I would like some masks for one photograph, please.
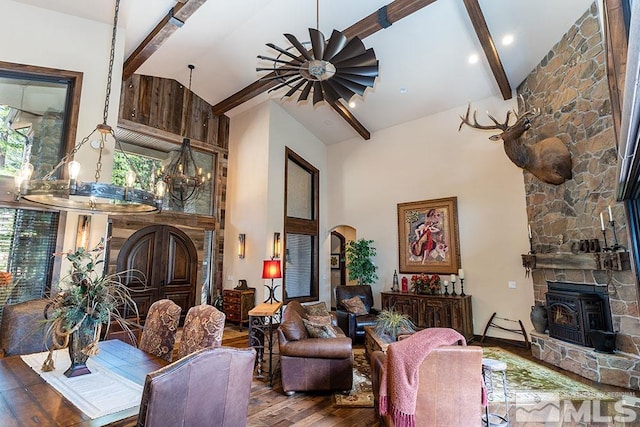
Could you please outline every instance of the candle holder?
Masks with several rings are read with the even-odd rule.
[[[612,250],[613,249],[608,247],[606,232],[606,229],[602,229],[601,231],[602,231],[604,242],[604,246],[602,249],[603,252],[607,252]]]
[[[529,238],[529,243],[530,247],[529,254],[535,254],[536,252],[533,247],[533,240],[531,235]]]
[[[460,282],[461,290],[460,296],[466,296],[465,292],[464,291],[464,279],[462,278],[460,278]]]
[[[611,250],[615,252],[622,249],[622,250],[627,251],[626,247],[618,244],[617,236],[615,226],[615,221],[610,219],[609,224],[612,229],[613,233],[614,243],[612,247],[611,246]],[[605,246],[607,246],[606,241],[605,239]]]
[[[446,284],[444,285],[445,289],[444,295],[447,296],[449,296],[448,288],[448,284]]]
[[[451,296],[457,296],[457,295],[455,287],[456,282],[454,281],[451,282],[452,286],[452,291]]]

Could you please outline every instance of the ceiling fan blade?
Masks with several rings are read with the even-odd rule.
[[[360,75],[365,76],[372,76],[374,77],[379,75],[378,61],[376,61],[376,65],[357,67],[340,67],[337,71],[342,74],[343,73]]]
[[[347,80],[342,78],[337,75],[335,75],[331,78],[337,83],[341,84],[347,88],[362,96],[367,87],[358,83]]]
[[[301,76],[297,77],[295,77],[284,82],[277,86],[273,88],[268,91],[270,94],[270,92],[278,90],[286,86],[287,87],[289,87],[291,83],[292,83],[301,79],[303,77]]]
[[[332,62],[337,68],[346,67],[355,67],[372,66],[377,65],[378,62],[376,58],[374,50],[371,48],[363,52],[359,55],[343,60],[337,60]]]
[[[291,64],[291,61],[287,61],[275,58],[268,57],[261,55],[257,55],[257,58],[260,59],[274,62],[291,65],[295,65],[296,64]]]
[[[332,78],[323,82],[327,86],[328,86],[338,94],[338,97],[343,99],[348,102],[355,94],[355,92],[335,81]]]
[[[279,80],[287,79],[291,77],[299,75],[299,73],[295,72],[289,72],[287,73],[277,74],[273,76],[267,75],[264,76],[260,78],[261,81],[265,81],[276,80],[281,79]]]
[[[325,49],[322,59],[326,61],[331,61],[334,56],[339,52],[346,46],[348,41],[347,37],[343,35],[340,31],[334,29]]]
[[[340,96],[328,82],[329,81],[322,81],[321,83],[325,96],[325,98],[331,105],[339,100]]]
[[[362,42],[357,36],[348,41],[347,45],[338,53],[333,57],[331,62],[335,65],[337,63],[351,58],[359,55],[365,52],[366,48]]]
[[[313,86],[313,105],[315,105],[319,102],[323,101],[324,99],[321,82],[317,81],[314,81]]]
[[[302,85],[306,83],[306,80],[303,79],[303,80],[299,82],[288,91],[284,96],[284,97],[288,97],[294,94]],[[299,77],[302,78],[302,76]]]
[[[310,92],[313,86],[313,82],[309,81],[305,81],[307,82],[307,84],[303,89],[298,101],[303,101],[307,100]]]
[[[325,44],[325,38],[323,34],[319,31],[313,28],[309,28],[309,32],[312,45],[312,49],[313,53],[315,59],[322,59],[324,54]]]
[[[339,72],[334,75],[346,80],[357,83],[364,86],[373,87],[376,77],[377,76],[363,76],[359,75]]]
[[[284,35],[295,48],[301,53],[304,58],[308,60],[312,60],[313,59],[306,48],[298,41],[296,37],[291,34],[284,34]]]
[[[296,62],[298,63],[302,63],[303,61],[298,57],[297,57],[286,50],[281,48],[277,46],[272,43],[268,43],[265,45],[291,58]]]
[[[275,69],[271,67],[258,67],[257,66],[256,71],[274,71],[278,70],[293,71],[297,72],[299,71],[299,67],[291,67],[283,66],[276,69]]]

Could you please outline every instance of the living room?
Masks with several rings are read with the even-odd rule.
[[[467,107],[465,103],[372,133],[367,142],[356,136],[328,146],[294,118],[276,100],[268,101],[234,115],[230,120],[224,218],[219,218],[217,241],[225,243],[217,254],[214,289],[232,289],[241,278],[256,290],[256,303],[267,297],[261,276],[263,261],[271,257],[273,232],[283,232],[286,147],[319,170],[319,243],[317,300],[332,305],[330,233],[334,229],[347,226],[355,230],[354,238],[374,240],[379,280],[373,284],[375,307],[381,307],[381,292],[390,291],[394,272],[398,270],[398,203],[456,197],[461,268],[465,268],[465,292],[473,297],[473,332],[480,337],[493,312],[503,318],[521,320],[529,334],[533,329],[529,316],[535,301],[543,301],[548,280],[608,284],[614,282],[620,291],[612,300],[612,321],[619,336],[616,345],[621,352],[637,356],[638,319],[635,265],[621,271],[592,268],[544,267],[542,263],[529,274],[521,256],[530,252],[573,254],[572,246],[577,240],[602,238],[600,214],[607,220],[610,206],[619,242],[629,249],[633,248],[625,202],[617,200],[616,139],[609,98],[603,54],[594,55],[590,48],[566,61],[564,46],[550,46],[556,59],[545,57],[522,84],[513,81],[515,94],[522,94],[528,105],[542,110],[525,137],[535,140],[558,135],[571,149],[573,178],[558,186],[545,184],[510,162],[501,144],[487,140],[492,133],[459,126]],[[84,72],[77,136],[87,135],[102,111],[106,73],[103,64],[108,48],[104,35],[111,31],[110,25],[54,12],[18,2],[2,0],[8,22],[17,22],[29,15],[29,34],[4,47],[1,61]],[[484,111],[499,119],[519,107],[516,95],[506,101],[497,95],[473,100],[471,108],[478,111],[478,122],[489,123]],[[122,117],[119,99],[125,40],[118,41],[109,117]],[[60,250],[75,247],[78,215],[69,212],[64,219],[66,232],[56,247]],[[107,231],[107,215],[92,215],[91,240],[95,244]],[[600,20],[592,7],[575,16],[580,25]],[[1,39],[14,40],[16,28],[9,25],[0,30]],[[238,258],[237,235],[245,234],[245,257]],[[637,388],[637,373],[621,378],[629,388]],[[518,335],[491,331],[498,337],[521,341]],[[79,151],[79,157],[95,162],[93,152]],[[571,45],[574,34],[562,36],[557,42]],[[109,171],[111,160],[107,155],[103,168]],[[198,287],[194,299],[199,302],[203,291]],[[591,66],[591,59],[589,54],[602,61]],[[607,229],[609,246],[613,243],[613,234]],[[93,170],[82,171],[89,180]],[[282,285],[276,295],[282,301]],[[400,277],[411,275],[400,271]]]

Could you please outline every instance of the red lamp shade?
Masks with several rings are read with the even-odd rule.
[[[262,279],[271,279],[282,278],[281,265],[280,260],[275,259],[273,260],[263,260],[263,266]]]

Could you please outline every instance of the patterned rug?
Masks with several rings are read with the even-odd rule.
[[[340,393],[334,393],[334,405],[337,407],[374,407],[374,398],[372,389],[370,367],[369,362],[366,357],[364,349],[354,349],[353,384],[352,390],[348,394]]]

